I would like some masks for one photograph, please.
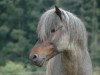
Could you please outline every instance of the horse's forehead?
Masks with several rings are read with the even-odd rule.
[[[44,39],[43,40],[49,37],[51,33],[52,28],[53,29],[57,29],[61,24],[62,23],[60,19],[54,12],[55,11],[49,11],[45,13],[41,16],[37,29],[37,31],[40,39]]]

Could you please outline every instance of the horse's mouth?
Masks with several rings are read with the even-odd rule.
[[[44,59],[40,60],[35,60],[37,61],[32,60],[32,63],[37,66],[40,67],[42,67],[46,60]]]
[[[43,65],[43,63],[37,63],[33,62],[33,64],[39,67],[42,67]]]

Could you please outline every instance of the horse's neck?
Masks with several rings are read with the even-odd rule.
[[[74,58],[75,58],[70,52],[66,53],[68,52],[63,52],[65,53],[60,54],[49,60],[47,67],[47,74],[45,75],[76,75],[77,73],[76,74],[77,70],[77,64]]]
[[[47,65],[47,70],[46,75],[66,75],[65,72],[63,64],[61,58],[61,54],[58,55],[54,57],[55,58],[50,59]]]
[[[92,75],[92,66],[89,54],[88,55],[88,51],[79,52],[78,50],[79,53],[75,54],[75,52],[71,52],[71,54],[69,50],[69,52],[63,52],[63,53],[58,55],[51,59],[49,61],[47,65],[47,70],[46,75]]]

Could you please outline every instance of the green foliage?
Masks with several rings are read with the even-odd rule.
[[[8,61],[6,65],[3,67],[2,65],[0,68],[0,75],[21,75],[21,74],[25,75],[23,74],[28,75],[32,75],[32,73],[30,69],[30,67],[26,68],[24,68],[24,65],[20,63],[19,64],[17,63],[13,63],[15,62]]]
[[[4,25],[0,27],[0,33],[1,37],[6,37],[7,33],[8,35],[9,29],[6,25]]]
[[[25,34],[25,32],[21,30],[17,29],[13,29],[11,33],[11,37],[16,40],[17,40],[24,36]]]

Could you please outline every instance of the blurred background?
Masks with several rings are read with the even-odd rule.
[[[41,68],[39,68],[36,66],[30,63],[28,56],[29,56],[29,52],[36,42],[37,40],[36,28],[39,20],[42,14],[47,10],[54,7],[55,5],[73,13],[79,17],[84,23],[86,27],[88,34],[88,44],[89,50],[91,57],[93,65],[93,75],[100,75],[100,0],[0,0],[0,75],[45,75],[45,66]]]

